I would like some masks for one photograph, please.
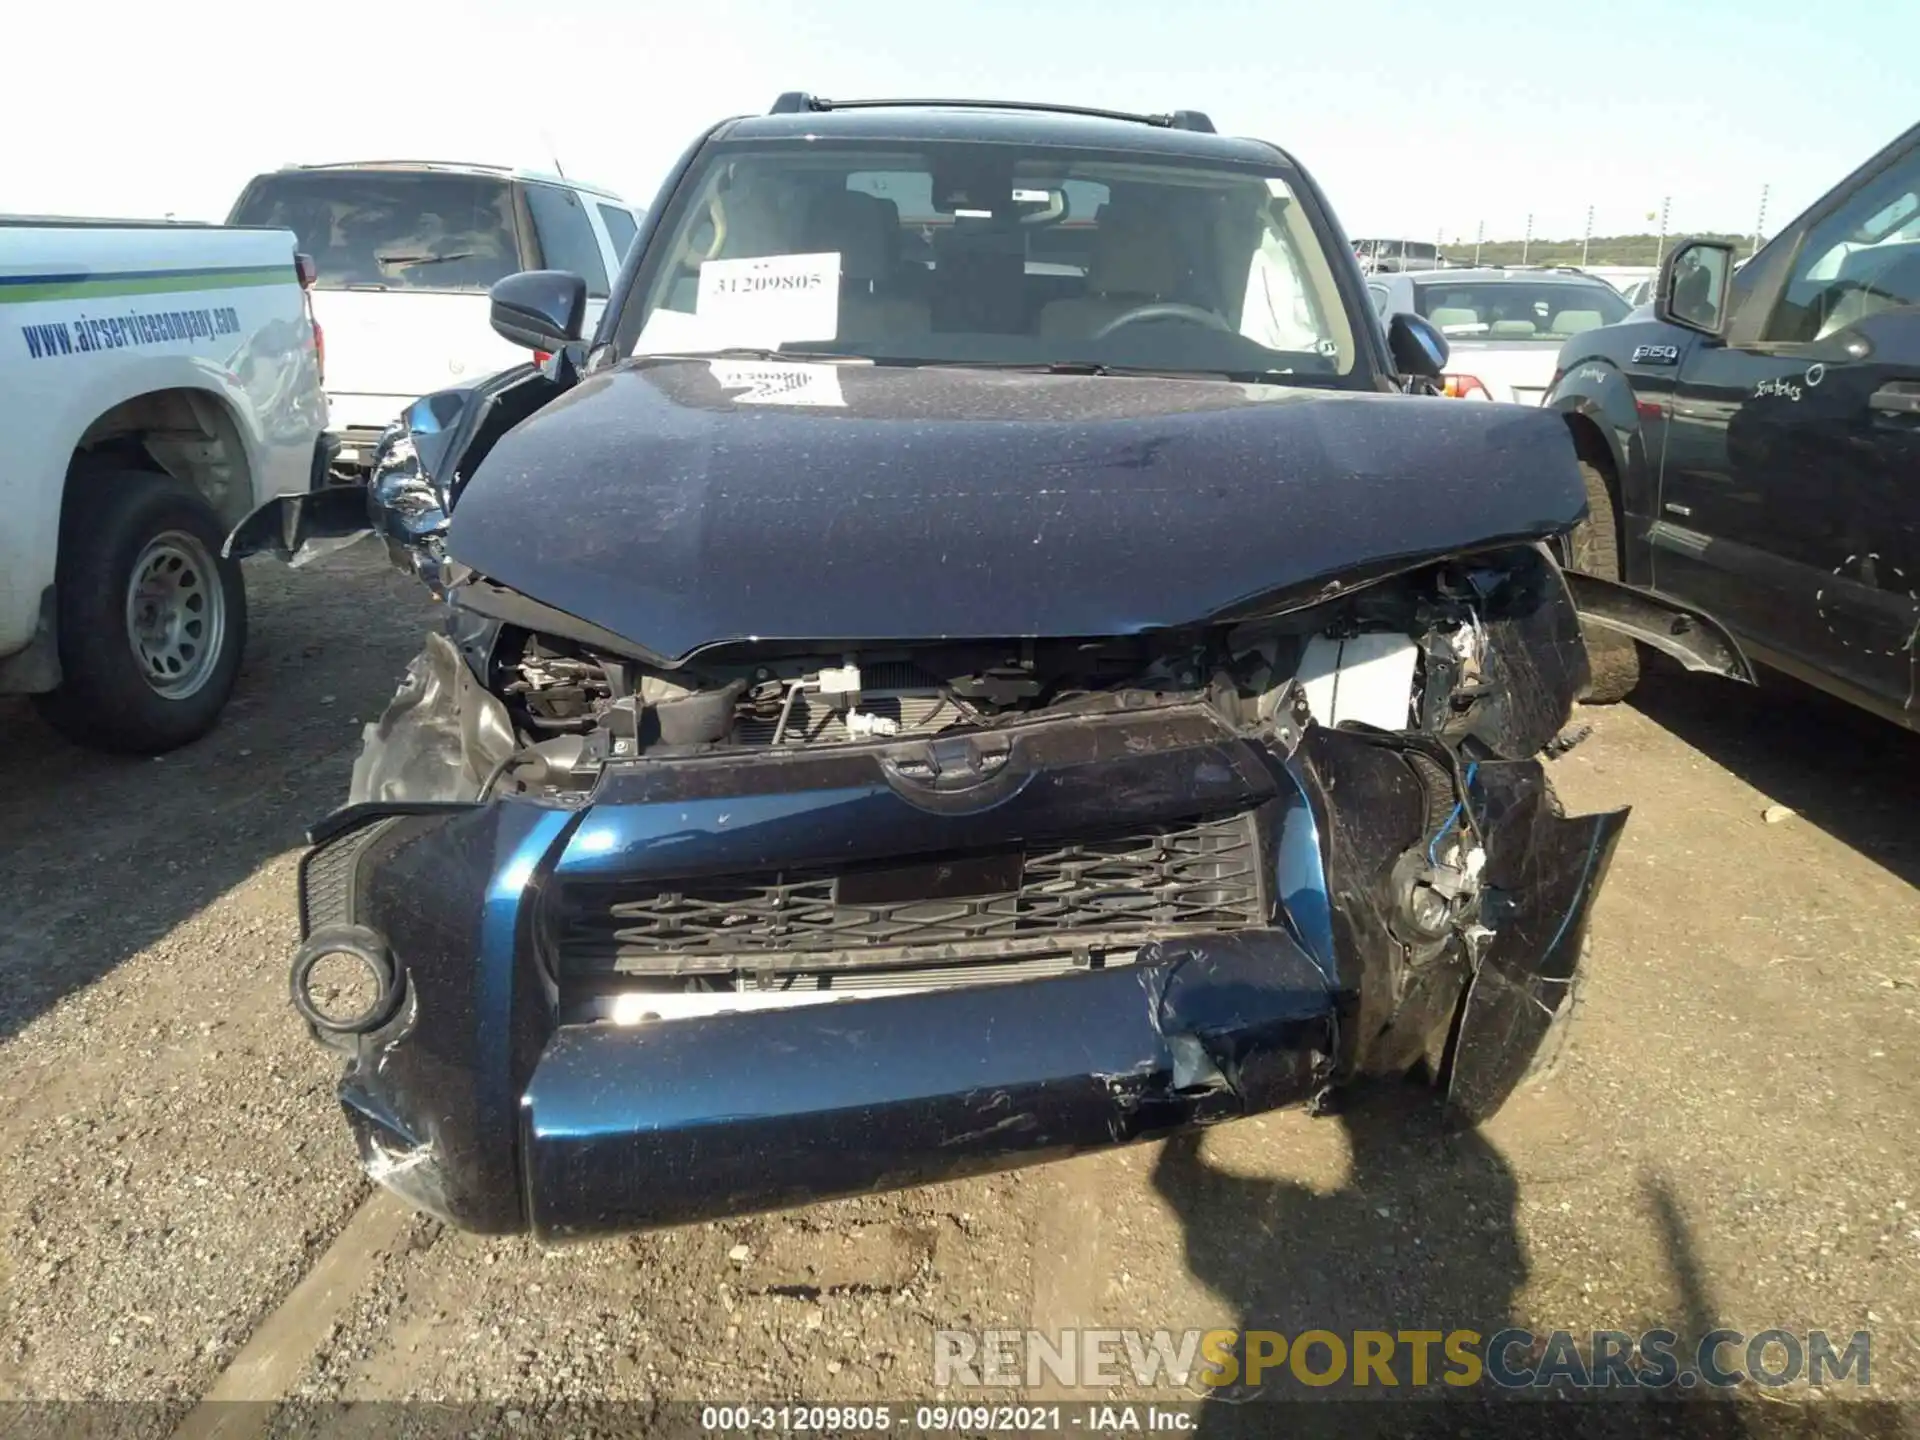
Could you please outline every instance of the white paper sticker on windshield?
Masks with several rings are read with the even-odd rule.
[[[730,397],[735,404],[832,407],[844,407],[837,365],[827,364],[716,360],[709,362],[711,372],[722,389],[743,391]]]
[[[700,267],[696,311],[709,344],[715,346],[748,346],[768,348],[794,342],[830,340],[837,336],[841,256],[835,252],[706,261]]]

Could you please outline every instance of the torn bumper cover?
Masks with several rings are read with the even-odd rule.
[[[1336,1039],[1336,998],[1306,954],[1282,932],[1265,931],[1149,949],[1139,963],[1081,975],[678,1021],[652,1030],[563,1026],[542,1056],[524,1098],[522,1142],[532,1227],[545,1236],[579,1235],[681,1222],[957,1177],[1130,1141],[1200,1120],[1225,1118],[1305,1100],[1328,1075]]]
[[[1534,761],[1480,763],[1465,800],[1489,850],[1482,936],[1472,954],[1406,945],[1393,862],[1425,839],[1428,810],[1414,757],[1394,738],[1319,728],[1250,738],[1180,710],[1034,727],[1014,740],[1004,782],[977,802],[912,793],[875,753],[807,753],[758,765],[609,767],[589,803],[567,807],[512,801],[356,805],[322,827],[301,869],[303,928],[312,945],[355,934],[384,959],[390,991],[364,1025],[316,1035],[349,1056],[340,1094],[369,1173],[415,1205],[466,1229],[567,1238],[700,1220],[1010,1168],[1310,1100],[1346,1079],[1425,1066],[1468,1120],[1490,1114],[1523,1077],[1572,985],[1591,903],[1626,813],[1562,819]],[[1129,864],[1208,863],[1198,923],[1034,934],[931,948],[770,949],[751,956],[646,949],[649,918],[661,905],[683,916],[719,892],[722,907],[755,905],[752,876],[778,876],[776,906],[805,900],[798,874],[867,875],[864,905],[907,863],[1011,851],[1033,876],[1043,856],[1112,830],[1116,818],[1158,838]],[[649,994],[718,1008],[648,1018]],[[743,967],[758,983],[729,988]]]

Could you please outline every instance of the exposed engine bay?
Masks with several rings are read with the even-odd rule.
[[[1162,704],[1204,702],[1235,728],[1271,723],[1297,695],[1317,723],[1423,735],[1454,743],[1474,736],[1493,753],[1521,759],[1551,738],[1515,717],[1512,699],[1498,694],[1491,631],[1538,619],[1546,570],[1538,554],[1521,549],[1433,567],[1374,585],[1337,600],[1242,623],[1125,637],[968,642],[837,651],[722,647],[676,670],[658,669],[581,643],[504,627],[489,659],[489,686],[506,705],[519,746],[501,780],[508,792],[589,790],[606,761],[667,758],[738,750],[770,752],[995,730],[1024,723]],[[1570,610],[1557,628],[1570,639]]]
[[[1328,600],[1240,622],[1149,635],[830,650],[802,645],[721,647],[670,670],[586,642],[495,624],[443,658],[478,704],[462,706],[462,756],[422,784],[407,687],[370,739],[354,788],[364,801],[515,796],[562,807],[593,804],[612,774],[869,755],[896,788],[974,791],[1008,764],[1021,735],[1161,715],[1188,723],[1188,742],[1244,736],[1287,755],[1314,726],[1375,736],[1397,754],[1412,837],[1379,878],[1393,944],[1407,976],[1444,959],[1466,973],[1492,937],[1481,901],[1488,856],[1484,827],[1467,799],[1479,761],[1529,759],[1552,740],[1585,673],[1577,620],[1553,564],[1535,547],[1512,547],[1417,569]],[[1027,979],[1134,962],[1147,946],[1182,935],[1267,925],[1272,901],[1259,877],[1261,841],[1241,816],[1036,841],[1011,836],[991,849],[941,857],[934,869],[832,863],[662,883],[568,884],[546,909],[556,982],[571,1018],[629,1023]],[[1093,750],[1146,743],[1120,731],[1088,730]]]

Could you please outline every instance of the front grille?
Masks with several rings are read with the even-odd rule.
[[[552,935],[563,975],[618,971],[684,974],[770,969],[815,969],[830,954],[849,967],[1100,949],[1169,933],[1239,929],[1266,924],[1257,828],[1251,814],[1027,849],[1015,889],[949,898],[902,897],[877,903],[846,903],[838,897],[840,873],[816,870],[672,881],[570,881],[555,892]]]

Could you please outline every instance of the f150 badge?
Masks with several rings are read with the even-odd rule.
[[[1632,362],[1665,365],[1677,364],[1679,356],[1679,348],[1673,345],[1641,344],[1634,349],[1631,356]]]

